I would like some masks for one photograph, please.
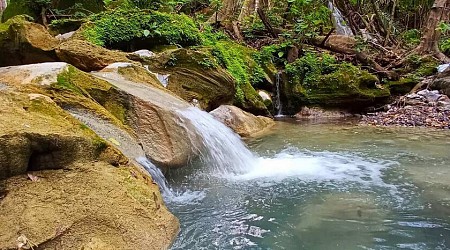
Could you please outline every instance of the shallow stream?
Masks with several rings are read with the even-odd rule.
[[[329,123],[302,123],[283,121],[276,124],[270,134],[246,141],[254,157],[254,164],[241,173],[225,174],[210,170],[200,162],[196,167],[170,173],[169,184],[177,196],[168,202],[168,207],[180,219],[181,231],[172,249],[399,249],[450,249],[450,132],[425,129],[395,128],[380,128],[356,126],[351,122]]]

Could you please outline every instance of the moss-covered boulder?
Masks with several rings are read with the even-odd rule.
[[[216,59],[219,65],[226,69],[236,80],[236,89],[234,101],[234,105],[244,110],[257,115],[270,115],[270,114],[262,99],[254,88],[253,86],[257,86],[266,81],[270,81],[270,74],[274,74],[270,63],[264,67],[256,60],[257,54],[254,50],[232,42],[230,41],[219,41],[210,46],[211,52]]]
[[[17,16],[0,25],[0,49],[1,53],[0,60],[0,66],[18,65],[54,61],[58,61],[54,50],[58,44],[58,41],[48,33],[44,27],[38,24],[29,21],[26,16]]]
[[[299,111],[300,107],[309,105],[335,108],[344,108],[354,110],[360,110],[366,107],[385,100],[390,96],[390,92],[388,88],[379,84],[378,78],[368,72],[350,64],[344,63],[339,64],[331,55],[325,54],[319,55],[308,52],[305,56],[286,66],[286,74],[282,90],[287,103],[287,111],[291,113]]]
[[[129,61],[126,56],[126,53],[118,51],[112,51],[90,43],[82,40],[71,39],[67,41],[62,43],[58,46],[56,50],[56,54],[60,60],[68,63],[82,70],[87,71],[93,71],[100,70],[112,63],[117,62],[125,62]]]
[[[58,1],[52,1],[53,3],[51,6],[52,9],[57,9],[61,11],[65,11],[65,14],[75,14],[76,12],[88,14],[93,13],[97,13],[105,9],[104,2],[101,0],[60,0]],[[4,22],[9,19],[17,15],[21,15],[25,14],[31,16],[36,20],[40,18],[41,9],[33,6],[30,0],[10,0],[9,3],[2,16],[2,21]]]
[[[209,111],[218,107],[223,104],[232,104],[234,95],[236,82],[232,76],[225,70],[216,64],[216,60],[206,51],[183,49],[176,49],[167,51],[159,54],[155,57],[147,59],[147,63],[149,64],[149,68],[152,72],[167,76],[167,89],[171,91],[189,102],[193,102],[194,99],[198,101],[201,108]]]

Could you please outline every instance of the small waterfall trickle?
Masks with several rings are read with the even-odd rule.
[[[349,26],[347,25],[339,9],[334,5],[333,1],[330,0],[328,3],[328,7],[332,12],[333,23],[337,34],[340,35],[353,36],[353,33]]]
[[[147,172],[151,175],[153,179],[158,185],[163,196],[173,196],[172,190],[169,188],[168,183],[164,175],[161,170],[157,167],[145,157],[139,157],[135,160],[144,167]]]
[[[282,74],[280,70],[276,75],[276,99],[275,106],[276,116],[274,117],[280,117],[284,115],[282,113],[283,109],[281,99],[281,74]]]
[[[191,124],[195,129],[194,133],[201,138],[201,141],[203,148],[200,158],[203,163],[212,173],[216,173],[224,175],[242,173],[251,168],[256,161],[255,157],[241,140],[241,138],[229,128],[215,119],[209,114],[195,107],[184,109],[178,111],[183,124]]]

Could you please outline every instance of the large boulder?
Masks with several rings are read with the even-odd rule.
[[[126,53],[118,51],[112,51],[96,45],[90,43],[86,41],[80,40],[72,39],[67,41],[60,44],[56,50],[56,54],[60,60],[68,63],[84,71],[93,71],[100,70],[112,63],[117,62],[125,62],[129,61],[126,56]]]
[[[139,80],[132,72],[137,69],[133,65],[129,64],[116,63],[107,67],[103,70],[93,74],[107,81],[117,89],[127,94],[127,99],[130,108],[126,111],[127,115],[126,123],[134,130],[141,142],[144,150],[147,155],[152,161],[160,166],[174,168],[187,166],[190,160],[197,156],[200,143],[198,137],[192,134],[190,125],[181,119],[178,111],[190,107],[189,104],[166,89],[163,89],[154,77],[141,75]]]
[[[92,75],[81,71],[65,63],[42,63],[44,64],[28,65],[0,68],[3,83],[9,88],[13,88],[22,91],[28,91],[34,89],[49,96],[59,105],[67,110],[83,110],[94,114],[121,129],[129,132],[140,142],[147,156],[156,164],[162,167],[180,167],[187,166],[190,160],[198,154],[199,143],[196,137],[190,135],[189,125],[183,124],[177,111],[191,106],[189,104],[161,86],[156,77],[144,69],[135,66],[129,63],[117,63],[107,67],[103,70]]]
[[[39,94],[18,94],[6,92],[0,94],[1,111],[0,122],[0,179],[23,173],[30,170],[52,169],[59,168],[66,166],[75,161],[80,161],[92,159],[97,157],[92,153],[96,151],[96,146],[101,151],[99,138],[93,137],[82,130],[72,129],[80,124],[75,119],[65,118],[64,111],[57,106],[49,97]]]
[[[176,49],[167,51],[148,59],[149,64],[149,69],[153,72],[167,76],[167,88],[188,102],[192,102],[194,99],[198,101],[200,107],[208,111],[212,110],[223,104],[229,104],[233,102],[236,82],[232,76],[225,70],[215,64],[213,59],[206,53],[187,49]]]
[[[0,60],[0,66],[18,65],[54,61],[58,60],[54,50],[58,44],[58,41],[48,33],[44,26],[31,22],[24,16],[17,16],[0,25],[0,49],[1,53]]]
[[[15,176],[4,181],[5,197],[1,198],[0,215],[0,229],[2,233],[0,237],[0,249],[31,249],[31,247],[42,249],[165,249],[169,248],[179,229],[178,220],[165,207],[157,185],[152,183],[151,179],[136,168],[128,167],[117,168],[103,162],[70,165],[70,169],[48,170],[29,173],[29,180],[26,175]],[[21,248],[16,246],[21,243],[25,245]]]
[[[59,106],[64,100],[67,105],[76,105],[80,102],[106,116],[108,111],[90,99],[87,91],[71,84],[67,75],[79,73],[85,85],[94,85],[90,89],[106,87],[99,81],[89,82],[86,74],[64,63],[46,63],[42,65],[31,65],[0,68],[0,222],[0,249],[29,249],[34,248],[51,249],[55,248],[78,249],[167,249],[178,232],[179,224],[177,220],[165,207],[157,185],[153,183],[151,177],[133,164],[121,153],[87,127],[74,118]]]
[[[212,116],[229,127],[241,136],[245,137],[254,136],[273,126],[275,123],[271,118],[260,116],[256,116],[250,113],[246,112],[242,110],[237,107],[228,105],[223,105],[218,108],[210,112]]]
[[[282,82],[281,87],[283,107],[288,113],[293,114],[297,113],[303,106],[317,106],[327,108],[337,108],[355,111],[359,111],[374,104],[386,102],[390,95],[390,91],[388,87],[380,84],[378,78],[365,70],[347,63],[338,63],[335,58],[330,55],[324,54],[320,56],[312,53],[309,53],[286,66],[286,73]]]

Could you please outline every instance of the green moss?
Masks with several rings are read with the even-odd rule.
[[[92,110],[96,111],[99,109],[93,106],[100,104],[122,124],[126,124],[127,110],[125,98],[108,83],[104,81],[91,76],[79,70],[72,66],[69,66],[67,70],[57,76],[57,82],[52,85],[52,88],[57,91],[54,95],[57,101],[62,105],[79,105]],[[95,100],[95,105],[91,102]],[[101,111],[99,115],[104,115]]]
[[[114,47],[120,44],[127,43],[138,40],[147,43],[149,47],[162,44],[177,44],[182,46],[186,46],[200,44],[200,38],[199,31],[192,19],[185,15],[163,13],[155,11],[133,10],[124,10],[118,9],[94,15],[89,18],[89,24],[84,27],[83,32],[84,37],[89,41],[100,46]]]
[[[409,92],[425,77],[435,74],[437,71],[437,66],[440,64],[437,60],[430,56],[425,56],[425,57],[415,54],[408,56],[405,64],[399,72],[403,75],[399,80],[393,81],[389,81],[388,85],[391,90],[392,94],[399,95],[405,94]]]
[[[216,58],[220,65],[228,71],[235,79],[237,84],[236,85],[235,99],[234,104],[246,110],[258,113],[256,110],[260,110],[259,114],[266,113],[267,110],[262,100],[255,90],[252,85],[256,85],[260,82],[265,80],[265,72],[263,68],[255,59],[255,55],[257,52],[253,50],[235,43],[227,41],[217,41],[212,47],[212,55]]]
[[[292,103],[293,109],[297,109],[303,105],[338,106],[345,106],[357,104],[371,103],[380,98],[385,98],[390,95],[389,88],[378,86],[378,78],[368,72],[348,63],[343,63],[339,64],[331,55],[323,54],[307,53],[305,56],[286,66],[286,72],[289,80],[287,86],[285,94]]]

